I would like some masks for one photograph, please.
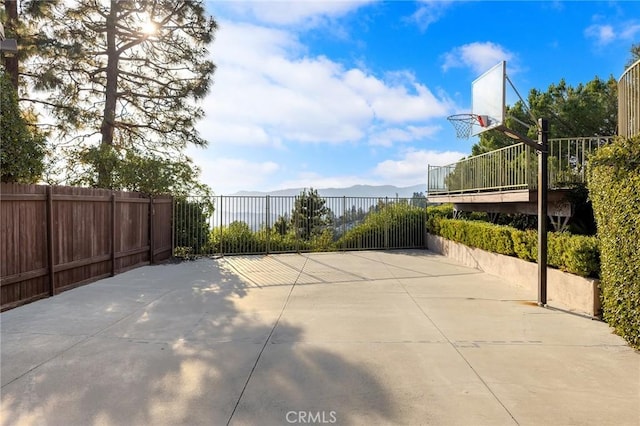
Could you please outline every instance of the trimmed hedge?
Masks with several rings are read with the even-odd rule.
[[[513,229],[511,235],[513,241],[514,251],[516,256],[521,259],[532,262],[537,262],[537,247],[538,235],[536,230],[528,230],[524,231]]]
[[[522,231],[515,228],[478,221],[473,221],[452,219],[447,217],[446,210],[442,209],[436,211],[428,209],[428,232],[459,243],[487,251],[520,258],[529,261],[537,261],[537,231]],[[550,232],[548,236],[548,265],[578,275],[588,277],[597,277],[600,269],[598,242],[595,237]]]
[[[427,207],[427,219],[426,223],[428,232],[436,235],[440,235],[440,219],[447,218],[453,218],[453,204],[443,204],[443,205]]]
[[[601,279],[603,318],[625,339],[635,348],[640,349],[640,135],[630,139],[618,138],[611,144],[602,148],[589,161],[588,185],[597,225],[597,232],[600,242],[602,261]]]
[[[595,236],[574,235],[567,233],[557,233],[553,232],[548,234],[548,263],[549,265],[574,274],[587,277],[598,277],[600,272],[600,255],[598,242]],[[536,234],[535,252],[537,260],[537,236]]]
[[[493,224],[485,222],[450,219],[440,219],[440,236],[450,240],[460,242],[466,245],[488,251],[511,256],[515,255],[514,246],[511,234],[513,228]]]

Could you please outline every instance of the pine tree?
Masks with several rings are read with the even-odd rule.
[[[136,183],[127,181],[132,169],[153,168],[159,165],[187,165],[192,172],[185,184],[194,185],[196,173],[183,153],[188,144],[203,147],[208,143],[196,132],[195,125],[204,113],[197,104],[208,92],[215,66],[208,58],[207,46],[213,41],[216,24],[213,18],[207,15],[202,0],[90,0],[78,2],[31,1],[24,10],[35,11],[25,17],[36,34],[37,53],[25,62],[23,76],[29,85],[39,92],[30,100],[45,106],[54,118],[60,142],[54,155],[68,160],[69,182],[108,188],[122,188],[135,189]]]
[[[332,212],[326,205],[326,200],[320,197],[316,190],[312,188],[307,192],[305,188],[296,199],[293,211],[291,217],[291,227],[295,229],[298,237],[305,240],[311,239],[311,237],[320,235],[325,228],[331,223]]]

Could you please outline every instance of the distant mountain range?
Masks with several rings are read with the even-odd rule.
[[[411,198],[414,193],[418,192],[426,193],[426,183],[405,187],[398,187],[391,185],[382,185],[378,186],[368,185],[356,185],[346,188],[315,188],[320,196],[327,197],[368,197]],[[281,190],[267,192],[251,191],[241,191],[230,195],[241,196],[297,196],[306,188],[290,188]]]

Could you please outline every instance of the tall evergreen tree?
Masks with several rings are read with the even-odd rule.
[[[307,240],[314,236],[320,235],[325,228],[330,224],[333,214],[330,209],[326,206],[326,199],[319,196],[318,191],[311,188],[308,192],[305,188],[295,200],[294,208],[291,215],[291,227],[295,229],[298,237],[302,239]]]
[[[196,121],[203,117],[203,111],[197,104],[208,92],[215,66],[208,58],[208,46],[213,41],[216,24],[212,17],[207,16],[202,0],[89,0],[77,2],[38,0],[27,5],[26,11],[36,11],[25,17],[40,36],[33,40],[39,44],[37,54],[24,63],[23,77],[39,92],[34,101],[46,106],[55,121],[61,143],[56,148],[56,156],[65,155],[71,171],[68,181],[107,188],[130,187],[126,179],[132,168],[148,165],[153,168],[163,164],[189,164],[183,150],[190,144],[203,147],[208,143],[195,130]],[[187,184],[194,184],[195,170]]]

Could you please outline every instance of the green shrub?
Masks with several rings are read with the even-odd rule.
[[[538,240],[537,231],[531,230],[522,231],[517,229],[513,229],[511,234],[513,239],[514,251],[518,258],[528,261],[537,261],[538,250],[537,249],[537,244]]]
[[[268,248],[268,252],[272,253],[281,252],[288,252],[297,250],[304,251],[308,250],[310,245],[310,241],[303,240],[296,238],[293,231],[288,232],[283,235],[273,229],[269,231],[263,229],[257,232],[257,237],[261,243],[261,247]]]
[[[310,245],[312,251],[317,252],[322,252],[335,251],[336,247],[334,243],[334,234],[332,229],[325,229],[318,235],[312,235]]]
[[[568,249],[565,254],[564,262],[563,263],[567,269],[567,271],[578,275],[598,277],[600,274],[601,266],[599,245],[597,237],[589,236],[573,235],[569,240]]]
[[[488,221],[490,221],[488,213],[484,212],[470,212],[469,215],[469,220],[490,222]]]
[[[640,135],[628,139],[619,137],[611,144],[602,148],[589,161],[588,185],[597,225],[597,232],[601,249],[601,281],[603,317],[613,328],[635,348],[640,349],[640,213],[640,139]]]
[[[256,235],[245,222],[235,221],[228,226],[215,228],[210,234],[210,238],[212,246],[210,251],[214,252],[235,253],[253,253],[265,251],[264,240]]]
[[[453,204],[443,204],[436,206],[431,206],[427,207],[427,215],[430,217],[449,218],[453,218]]]
[[[427,231],[435,235],[440,235],[440,228],[439,230],[440,223],[439,219],[446,218],[453,218],[453,204],[444,204],[437,206],[431,206],[427,208]]]
[[[548,233],[548,264],[564,271],[583,276],[598,276],[600,269],[600,263],[597,237],[578,235],[574,235],[566,233]]]
[[[485,222],[460,220],[443,218],[439,220],[440,231],[440,235],[445,238],[460,242],[469,246],[501,254],[510,255],[515,255],[511,233],[512,228],[504,226],[495,225]]]
[[[191,248],[190,255],[202,254],[206,251],[210,244],[209,238],[210,234],[209,225],[209,219],[213,212],[213,205],[209,198],[192,197],[194,198],[176,197],[174,207],[173,219],[174,235],[174,243],[177,248]],[[185,250],[181,249],[180,254]],[[175,255],[177,258],[182,256]]]
[[[193,247],[178,246],[174,248],[174,254],[173,254],[175,258],[185,260],[194,260],[198,257],[194,254],[193,249]]]
[[[459,243],[487,251],[516,257],[529,261],[537,261],[537,231],[530,230],[522,231],[514,228],[485,222],[450,219],[443,217],[428,217],[429,232]],[[566,233],[548,233],[548,265],[581,276],[597,277],[600,269],[598,244],[596,237],[573,235]]]
[[[400,247],[424,247],[425,209],[420,207],[403,203],[393,203],[386,205],[378,211],[368,214],[362,223],[349,230],[335,243],[335,247],[341,249],[376,248],[387,247],[391,248]]]

